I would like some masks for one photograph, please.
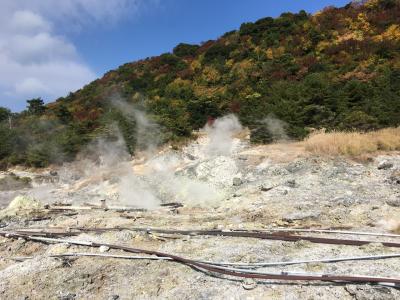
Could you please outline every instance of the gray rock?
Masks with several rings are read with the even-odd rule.
[[[270,184],[264,184],[260,186],[260,190],[264,192],[270,191],[270,190],[274,188],[274,186]]]
[[[393,167],[393,163],[385,160],[379,163],[377,168],[380,170],[385,170],[389,169]]]
[[[58,172],[54,170],[52,170],[48,173],[52,176],[57,176],[58,174]]]
[[[242,284],[242,287],[246,290],[252,290],[256,288],[257,287],[257,283],[254,279],[248,278],[244,279],[244,280]]]
[[[273,176],[281,176],[288,175],[289,173],[289,171],[284,168],[281,168],[279,167],[274,166],[272,167],[268,170],[268,173],[272,175]]]
[[[395,297],[392,293],[391,289],[386,287],[375,286],[363,285],[365,286],[353,285],[346,285],[345,290],[357,300],[370,300],[368,299],[384,300],[395,299]]]
[[[356,199],[350,196],[345,196],[341,197],[338,197],[333,200],[338,204],[342,205],[346,207],[348,207],[357,203]]]
[[[58,299],[61,300],[72,300],[76,299],[76,294],[72,293],[67,293],[67,294],[59,296]]]
[[[394,198],[386,200],[386,204],[390,205],[388,206],[396,207],[400,207],[400,197],[396,197],[398,198]]]
[[[289,179],[291,180],[287,180],[285,183],[285,185],[289,187],[294,188],[297,186],[296,181],[293,179]]]
[[[395,184],[400,184],[400,170],[396,170],[394,171],[393,171],[389,178],[389,182]]]
[[[185,154],[188,159],[193,161],[197,159],[196,158],[194,155],[187,153],[185,153]]]
[[[282,218],[282,220],[288,222],[292,222],[297,220],[312,219],[318,219],[321,213],[318,211],[308,211],[304,212],[295,212],[288,215]]]
[[[234,178],[233,179],[233,186],[240,186],[243,182],[241,178],[236,177]]]
[[[300,161],[296,161],[296,162],[289,163],[286,167],[285,165],[285,169],[291,173],[296,173],[305,169],[304,163]]]

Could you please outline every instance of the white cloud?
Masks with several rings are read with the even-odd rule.
[[[34,35],[16,35],[9,38],[9,42],[7,47],[5,47],[4,52],[8,57],[16,62],[23,64],[36,64],[45,63],[49,61],[68,60],[75,59],[77,55],[75,48],[72,44],[59,37],[46,32],[42,32]]]
[[[47,93],[48,91],[44,83],[42,82],[37,78],[36,78],[29,77],[22,80],[24,81],[16,83],[15,88],[18,94],[26,94],[43,93]]]
[[[33,32],[31,33],[40,32],[45,32],[50,30],[50,24],[39,15],[27,10],[21,10],[15,12],[10,22],[10,29],[16,32],[21,32],[26,33]]]
[[[0,105],[8,106],[16,110],[24,108],[26,99],[34,97],[42,97],[48,100],[52,100],[80,88],[97,77],[91,68],[81,59],[75,45],[64,35],[85,28],[101,25],[107,26],[133,13],[137,13],[142,0],[48,0],[0,0]]]
[[[75,30],[84,26],[92,24],[107,24],[116,22],[122,18],[132,15],[132,13],[136,13],[145,6],[144,3],[149,4],[158,2],[158,0],[70,0],[2,0],[0,6],[4,6],[6,9],[17,10],[28,10],[43,16],[50,21],[55,22],[65,30],[71,29]]]

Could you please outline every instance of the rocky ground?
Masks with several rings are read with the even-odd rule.
[[[400,153],[383,153],[363,162],[342,158],[317,157],[307,154],[300,144],[291,143],[267,146],[250,146],[244,139],[233,139],[228,152],[211,151],[201,139],[179,151],[167,149],[148,159],[101,165],[80,164],[52,170],[32,171],[17,169],[2,173],[0,177],[1,201],[5,209],[0,212],[2,231],[16,228],[59,227],[147,227],[169,229],[208,229],[337,228],[355,231],[380,232],[398,232],[400,219]],[[0,238],[0,299],[276,299],[400,299],[400,289],[375,285],[310,282],[246,281],[241,279],[200,272],[175,262],[94,257],[55,258],[48,255],[76,252],[125,254],[120,251],[62,244],[51,245],[20,239]],[[236,237],[163,235],[121,230],[119,231],[78,235],[77,240],[117,244],[166,252],[189,258],[215,261],[248,262],[281,261],[400,253],[400,249],[385,247],[378,243],[361,246],[327,245],[302,241],[288,242]],[[400,258],[378,260],[304,264],[262,268],[266,271],[287,271],[400,277]],[[133,211],[103,210],[97,209],[56,212],[46,209],[45,205],[54,203],[83,206],[85,202],[99,205],[102,199],[108,205],[142,207],[147,209]],[[400,238],[350,236],[316,233],[308,235],[399,242]],[[35,198],[13,203],[6,207],[13,198],[20,194]],[[180,202],[183,206],[171,209],[159,205],[168,202]]]

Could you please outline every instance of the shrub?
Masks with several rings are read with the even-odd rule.
[[[199,47],[198,45],[194,45],[183,43],[179,43],[173,50],[173,54],[180,57],[191,56],[195,55],[196,52]]]

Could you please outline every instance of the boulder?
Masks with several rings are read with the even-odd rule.
[[[389,169],[393,167],[393,163],[386,160],[383,161],[379,163],[377,168],[380,170],[385,170]]]
[[[37,200],[31,197],[21,195],[14,198],[7,207],[0,212],[0,216],[4,217],[5,216],[13,216],[17,215],[26,214],[33,211],[38,210],[43,208],[43,205]]]
[[[393,207],[400,207],[400,197],[396,197],[398,198],[394,198],[386,200],[386,204]]]
[[[400,184],[400,169],[397,169],[396,171],[395,169],[389,177],[389,182],[395,184]]]
[[[233,186],[240,186],[243,182],[241,178],[237,177],[236,177],[234,178],[233,179]]]
[[[266,192],[273,189],[275,186],[271,184],[264,184],[260,186],[260,190],[264,192]]]

